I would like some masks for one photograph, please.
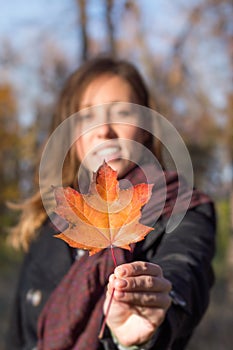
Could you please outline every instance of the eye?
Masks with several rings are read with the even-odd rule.
[[[120,118],[127,118],[132,116],[133,115],[132,110],[127,104],[120,104],[118,105],[113,105],[110,111],[111,116],[114,117],[114,116],[119,119]]]
[[[117,115],[118,114],[121,116],[125,116],[126,117],[131,115],[131,111],[129,110],[124,109],[117,111]]]
[[[93,114],[89,112],[80,112],[78,116],[78,121],[85,121],[93,119]]]

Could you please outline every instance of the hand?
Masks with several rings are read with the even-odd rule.
[[[156,330],[164,320],[167,311],[171,303],[171,298],[168,296],[171,289],[171,283],[163,277],[161,268],[156,264],[145,262],[135,262],[124,264],[117,267],[114,272],[110,277],[104,307],[105,313],[113,290],[115,288],[112,302],[107,319],[107,323],[119,342],[125,346],[129,346],[141,344],[149,340]]]

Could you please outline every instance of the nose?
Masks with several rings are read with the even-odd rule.
[[[97,125],[96,131],[96,135],[98,138],[105,139],[112,138],[116,138],[116,133],[111,123],[107,122],[102,124],[98,126]]]
[[[109,107],[108,105],[106,106],[102,105],[104,106],[99,106],[99,107],[96,111],[95,110],[97,119],[96,117],[97,122],[96,129],[96,136],[99,138],[107,139],[110,138],[114,138],[116,137],[116,133],[110,119]]]

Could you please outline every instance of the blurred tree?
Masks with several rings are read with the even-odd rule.
[[[4,70],[13,66],[19,63],[21,63],[20,55],[17,51],[13,46],[12,42],[8,40],[5,38],[4,37],[1,41],[0,60],[1,71],[2,77],[3,79],[4,74]]]
[[[0,85],[0,122],[1,126],[0,131],[0,165],[1,163],[0,172],[0,215],[1,225],[5,225],[10,218],[5,214],[7,210],[5,204],[6,200],[13,200],[19,195],[19,169],[20,165],[19,154],[19,146],[20,142],[19,137],[19,124],[17,118],[18,107],[13,88],[10,83],[6,82]]]
[[[104,35],[105,39],[102,43],[98,42],[98,39],[94,38],[89,29],[93,26],[92,22],[93,18],[88,15],[88,9],[90,2],[86,0],[74,0],[76,1],[78,16],[78,27],[80,27],[80,34],[81,50],[80,55],[82,63],[91,57],[96,54],[96,46],[98,52],[102,52],[106,51],[114,56],[117,54],[116,49],[115,31],[113,18],[114,16],[114,8],[117,3],[113,0],[104,0],[102,5],[103,7],[104,18],[103,19],[104,23],[105,31]]]
[[[140,53],[139,60],[144,69],[156,102],[156,109],[173,123],[184,138],[191,154],[196,175],[197,183],[207,190],[216,190],[217,180],[221,184],[221,176],[217,176],[220,168],[227,165],[217,158],[218,148],[221,144],[221,126],[218,118],[227,120],[229,112],[223,111],[222,106],[217,104],[211,94],[226,95],[227,87],[218,84],[207,87],[203,78],[207,72],[211,78],[219,77],[225,82],[220,73],[215,68],[216,62],[223,60],[223,56],[230,58],[227,50],[229,39],[229,33],[232,23],[233,8],[231,0],[206,0],[196,3],[192,3],[188,7],[186,3],[180,2],[175,5],[179,10],[180,20],[183,24],[180,29],[175,35],[171,34],[166,38],[170,42],[169,53],[165,56],[155,55],[154,48],[149,45],[148,36],[149,34],[145,28],[139,2],[129,0],[125,2],[125,12],[123,17],[125,25],[124,31],[131,34],[130,41],[131,45],[128,49],[128,56],[134,54],[137,49]],[[211,50],[216,47],[214,57],[207,48]],[[229,65],[224,67],[226,71],[231,69]],[[223,51],[216,51],[220,45]],[[155,22],[151,28],[156,28]],[[134,28],[133,32],[130,32],[130,28]],[[205,62],[200,62],[201,58]]]
[[[211,191],[226,194],[232,199],[231,216],[233,225],[233,101],[232,85],[228,87],[233,66],[233,0],[169,1],[160,2],[131,0],[116,1],[112,0],[93,1],[89,0],[75,0],[72,7],[78,14],[75,30],[81,32],[76,44],[80,49],[80,57],[75,57],[75,64],[86,60],[94,54],[107,50],[114,55],[128,58],[138,66],[145,76],[155,98],[157,110],[171,121],[182,135],[191,153],[198,184],[202,187],[210,186]],[[32,174],[35,164],[35,157],[48,132],[56,96],[67,74],[72,68],[64,50],[60,42],[55,42],[53,34],[61,23],[60,18],[54,18],[45,29],[46,38],[41,36],[41,29],[35,22],[32,30],[28,36],[32,50],[27,51],[26,44],[18,41],[16,46],[13,38],[28,40],[25,35],[10,35],[10,41],[1,39],[0,62],[1,75],[0,96],[0,213],[1,224],[10,218],[5,215],[4,200],[12,200],[21,195],[20,191],[26,193],[32,190]],[[22,129],[18,122],[19,103],[14,88],[19,81],[26,78],[28,73],[34,76],[33,89],[22,89],[23,83],[20,87],[21,94],[31,101],[32,124]],[[226,187],[222,186],[222,169],[226,167],[231,170],[230,183]],[[150,6],[151,12],[155,15],[149,24],[144,12],[145,6]],[[229,260],[233,266],[233,239],[229,247]],[[226,224],[229,211],[221,220]],[[168,14],[167,9],[174,10],[175,16]],[[36,88],[37,98],[29,92]],[[161,17],[156,14],[162,9],[158,6],[167,7],[161,11]],[[33,33],[40,32],[36,41]],[[53,45],[45,39],[52,37]],[[225,224],[223,230],[227,236],[227,229]],[[16,72],[20,72],[21,76],[14,77]],[[28,32],[27,25],[22,32]],[[96,31],[96,20],[99,26]],[[230,271],[232,277],[233,267]],[[219,319],[219,313],[215,319]],[[222,343],[222,333],[220,337]]]
[[[35,155],[40,154],[42,148],[51,128],[51,124],[56,102],[63,83],[70,71],[68,60],[64,53],[59,48],[56,44],[46,40],[41,52],[41,58],[37,68],[37,79],[38,88],[40,92],[33,102],[33,115],[34,119],[33,123],[28,126],[23,128],[22,132],[21,153],[21,178],[23,194],[26,196],[34,190],[34,177],[35,169],[38,164],[39,159]]]
[[[229,294],[231,302],[233,302],[233,277],[232,279],[233,273],[233,93],[231,93],[228,99],[227,112],[228,118],[224,135],[224,139],[228,152],[230,175],[229,193],[230,221],[230,226],[231,234],[228,246],[227,257],[228,269],[228,286]],[[232,65],[233,68],[233,62]],[[233,54],[233,49],[232,52]]]
[[[108,46],[108,51],[114,56],[117,54],[116,49],[115,33],[114,28],[113,18],[114,0],[105,0],[105,10],[106,16],[105,14],[106,20],[106,27]]]
[[[86,0],[76,0],[79,16],[78,27],[80,24],[81,38],[81,61],[84,61],[88,59],[89,55],[89,41],[87,27],[87,17]]]
[[[228,119],[226,127],[226,144],[228,149],[228,153],[229,159],[231,181],[230,192],[230,206],[231,212],[230,210],[231,220],[231,229],[233,233],[233,92],[229,97],[228,101],[227,110]]]
[[[229,112],[231,107],[225,109],[213,103],[213,97],[210,96],[211,92],[207,89],[201,76],[194,67],[201,66],[200,60],[204,57],[204,70],[216,60],[210,55],[208,50],[205,58],[201,52],[208,47],[209,43],[213,43],[213,48],[217,42],[226,51],[225,55],[232,58],[232,26],[231,22],[232,4],[231,0],[205,0],[188,4],[183,1],[175,2],[172,6],[178,10],[179,20],[182,24],[176,33],[161,32],[169,45],[169,49],[166,55],[157,51],[148,39],[152,31],[155,35],[154,42],[158,39],[161,33],[157,30],[158,25],[155,21],[148,27],[141,8],[143,4],[138,1],[126,0],[119,2],[112,0],[106,0],[99,2],[98,9],[95,5],[95,12],[91,11],[92,2],[87,0],[75,0],[74,5],[78,13],[79,19],[76,24],[80,30],[80,40],[81,44],[80,55],[82,62],[94,54],[98,46],[98,52],[103,52],[106,47],[111,54],[123,57],[130,57],[144,72],[155,98],[157,110],[172,122],[183,136],[190,150],[197,176],[197,182],[203,184],[203,178],[207,176],[214,180],[216,185],[216,176],[212,177],[213,164],[216,160],[216,147],[224,139],[220,135],[218,121],[219,115],[225,119],[224,130],[225,139],[229,129],[230,117]],[[28,130],[30,143],[35,136],[35,144],[27,149],[37,150],[47,134],[52,113],[54,100],[61,85],[69,70],[67,57],[58,48],[58,43],[49,44],[47,40],[41,40],[41,47],[39,61],[37,65],[37,78],[39,83],[38,96],[33,102],[35,125],[31,125]],[[5,43],[5,56],[0,55],[0,59],[3,65],[15,64],[20,62],[20,58],[16,56],[11,45]],[[97,16],[101,16],[103,24],[100,30],[105,30],[105,34],[96,35],[95,21]],[[222,52],[216,50],[216,56],[218,60]],[[34,158],[30,156],[28,163],[33,162]],[[232,154],[228,145],[228,153]],[[24,130],[24,140],[26,135]]]
[[[23,55],[15,52],[10,43],[6,41],[0,55],[0,72],[2,80],[7,82],[0,86],[0,120],[1,124],[0,137],[0,149],[1,153],[0,158],[2,166],[0,172],[0,186],[4,187],[0,192],[0,201],[16,199],[26,197],[34,191],[34,186],[33,181],[35,168],[39,160],[35,155],[39,154],[42,146],[49,132],[52,117],[58,93],[71,68],[67,57],[57,43],[51,41],[47,34],[44,38],[41,33],[42,43],[40,51],[40,56],[35,67],[35,72],[31,72],[31,79],[36,90],[36,95],[30,95],[31,90],[27,90],[27,97],[30,102],[30,110],[26,113],[30,115],[31,122],[24,124],[20,123],[20,110],[21,102],[20,98],[24,97],[24,90],[23,85],[17,88],[17,81],[14,80],[14,73],[17,69],[18,65],[23,63]]]
[[[37,141],[36,139],[37,146],[40,146],[44,141],[48,134],[51,125],[51,121],[54,109],[54,107],[63,84],[71,69],[67,55],[63,52],[57,43],[51,42],[50,40],[45,42],[41,51],[41,55],[37,70],[38,83],[40,91],[42,92],[34,101],[34,111],[35,121],[37,132]]]

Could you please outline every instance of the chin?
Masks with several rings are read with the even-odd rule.
[[[118,177],[121,178],[136,165],[132,162],[119,160],[110,160],[112,161],[108,161],[108,164],[118,173]]]

